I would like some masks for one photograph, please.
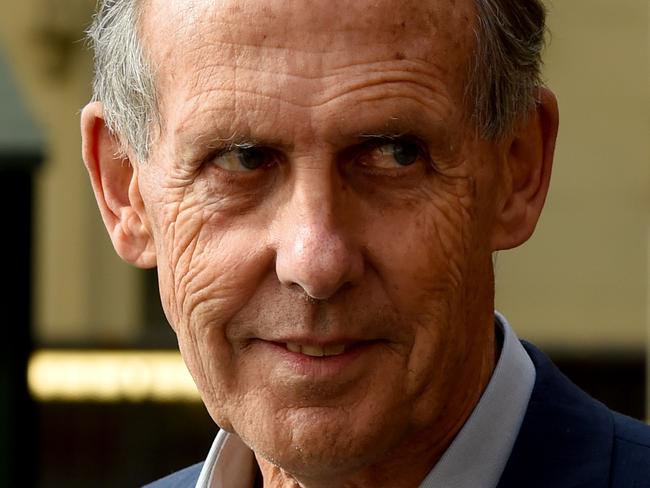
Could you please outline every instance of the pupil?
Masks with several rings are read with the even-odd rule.
[[[256,169],[264,164],[264,153],[261,149],[255,148],[247,148],[245,149],[240,149],[239,154],[239,159],[243,167],[250,170]]]
[[[419,150],[417,146],[418,145],[406,143],[393,144],[393,157],[397,163],[403,166],[407,166],[415,163],[417,159],[419,154]]]

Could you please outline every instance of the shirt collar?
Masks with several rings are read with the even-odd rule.
[[[419,488],[492,488],[496,487],[507,462],[522,423],[534,385],[536,373],[532,362],[507,321],[501,314],[495,312],[495,324],[502,329],[503,337],[503,344],[500,356],[492,376],[478,404],[450,446],[422,483]]]
[[[535,367],[507,321],[500,313],[495,312],[495,322],[503,335],[503,346],[492,376],[478,404],[447,450],[422,483],[419,488],[495,488],[506,465],[525,414],[535,381]],[[217,435],[204,464],[195,488],[252,488],[257,467],[253,453],[238,436],[221,430]]]
[[[207,456],[196,484],[196,488],[253,488],[257,467],[253,452],[237,435],[228,433],[222,429],[218,433]]]

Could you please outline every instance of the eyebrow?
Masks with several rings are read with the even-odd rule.
[[[241,149],[248,149],[262,145],[257,141],[249,137],[239,137],[234,140],[216,140],[216,142],[209,143],[204,146],[210,149],[223,149],[227,151],[238,148]]]
[[[392,140],[411,138],[422,140],[435,152],[447,152],[450,145],[452,135],[448,126],[441,121],[433,121],[426,118],[417,113],[407,112],[402,114],[389,116],[380,121],[376,120],[359,123],[356,128],[347,124],[344,128],[338,127],[335,134],[329,134],[324,142],[340,149],[379,139]],[[265,134],[254,135],[254,128],[248,127],[211,127],[212,130],[206,131],[205,125],[200,133],[192,136],[182,137],[180,146],[183,154],[182,160],[189,161],[196,159],[207,150],[222,150],[226,151],[238,148],[270,147],[288,153],[292,152],[294,146],[293,142],[282,137],[282,134],[271,134],[264,130]]]
[[[198,147],[217,148],[228,146],[236,147],[240,146],[256,144],[256,139],[250,136],[240,132],[232,131],[228,137],[214,132],[200,134],[186,142],[190,142],[190,145]]]
[[[379,137],[390,139],[396,139],[408,136],[415,136],[420,138],[429,140],[434,143],[450,139],[450,129],[449,125],[445,120],[430,118],[417,111],[407,109],[397,115],[396,113],[380,121],[368,121],[370,123],[364,127],[362,126],[356,137],[362,140]],[[349,134],[340,134],[343,136],[349,137]]]
[[[288,148],[289,144],[276,141],[270,141],[267,139],[260,139],[242,133],[226,138],[212,137],[208,136],[197,138],[195,143],[203,139],[207,140],[206,144],[198,147],[228,151],[235,149],[247,149],[259,147]],[[387,131],[365,132],[359,133],[355,135],[342,137],[343,142],[343,146],[371,141],[396,141],[407,138],[413,138],[424,139],[425,136],[421,135],[416,132],[407,130],[401,131]]]
[[[197,151],[208,149],[222,149],[249,148],[263,146],[279,147],[286,148],[288,143],[281,141],[278,137],[270,138],[266,137],[262,138],[253,136],[248,130],[244,131],[231,131],[229,136],[220,135],[218,130],[208,133],[203,133],[194,137],[184,139],[181,144],[184,147],[196,148]]]
[[[179,164],[194,164],[215,151],[229,151],[237,148],[244,149],[248,149],[269,144],[243,132],[231,131],[229,136],[225,136],[217,130],[208,132],[205,132],[197,135],[182,137],[176,151],[178,155],[177,160]]]
[[[387,132],[365,133],[361,133],[356,137],[361,141],[372,140],[376,139],[389,140],[397,140],[413,135],[413,133],[409,131],[401,131],[399,132]]]
[[[394,127],[386,130],[377,130],[365,131],[357,135],[355,138],[359,143],[371,142],[416,140],[426,144],[430,151],[437,154],[447,154],[454,145],[452,140],[452,136],[446,126],[442,125],[433,126],[429,125],[427,130],[422,130],[422,124],[400,124],[403,128],[398,130]]]

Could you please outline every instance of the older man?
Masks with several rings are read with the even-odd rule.
[[[205,462],[160,481],[154,486],[247,487],[615,487],[650,486],[650,429],[612,412],[577,390],[533,346],[522,347],[504,318],[494,314],[493,252],[518,246],[532,235],[547,193],[558,121],[556,98],[538,83],[545,8],[536,0],[316,0],[106,0],[90,32],[96,52],[95,100],[82,111],[83,153],[104,222],[119,256],[138,267],[158,267],[163,308],[177,336],[182,356],[214,421],[222,428]]]

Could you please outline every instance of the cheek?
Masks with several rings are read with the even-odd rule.
[[[455,296],[462,292],[471,276],[474,262],[483,251],[482,237],[478,231],[477,219],[474,210],[475,202],[467,196],[473,185],[470,177],[448,185],[422,190],[416,201],[386,211],[372,219],[372,236],[368,237],[371,258],[393,299],[404,310],[413,309],[414,305],[428,303],[433,307],[449,305]]]
[[[185,204],[161,213],[167,220],[160,225],[158,256],[160,291],[165,312],[177,335],[182,356],[211,412],[221,412],[224,397],[234,402],[233,393],[237,391],[236,378],[237,372],[233,366],[233,348],[226,335],[226,325],[247,304],[267,266],[268,256],[265,248],[263,231],[253,222],[248,225],[235,225],[227,219],[206,207]]]
[[[245,298],[250,271],[248,262],[255,253],[254,244],[256,240],[251,238],[244,225],[234,230],[230,221],[201,203],[186,202],[168,206],[163,213],[164,221],[158,226],[160,231],[157,237],[161,294],[164,306],[169,319],[175,327],[187,326],[189,322],[205,323],[207,319],[204,315],[208,309],[213,311],[210,321],[219,324],[224,323]]]
[[[455,378],[459,367],[459,358],[464,358],[471,341],[472,326],[468,318],[479,309],[483,310],[490,301],[485,299],[491,284],[489,243],[486,234],[481,231],[479,219],[475,211],[474,180],[469,177],[455,180],[451,184],[424,191],[413,204],[385,212],[381,219],[377,219],[373,230],[375,246],[370,249],[374,266],[377,270],[383,285],[410,335],[410,350],[405,385],[411,398],[433,398],[421,393],[426,390],[444,392],[450,390],[447,378]],[[443,403],[444,399],[434,395],[435,400]],[[448,370],[450,374],[439,374]]]

